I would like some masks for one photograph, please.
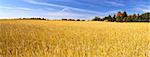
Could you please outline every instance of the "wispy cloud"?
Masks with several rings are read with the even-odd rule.
[[[67,8],[72,9],[78,11],[87,12],[91,13],[100,14],[102,12],[95,11],[84,9],[78,8],[67,6],[55,4],[43,2],[39,2],[34,0],[23,0],[26,2],[33,4],[41,5],[50,6],[63,8]]]
[[[94,17],[94,16],[98,16],[103,17],[109,15],[109,14],[112,15],[118,12],[119,11],[126,11],[129,13],[127,14],[139,13],[150,12],[150,7],[147,5],[149,5],[148,0],[125,0],[127,1],[119,0],[91,0],[93,1],[87,0],[56,0],[12,0],[1,0],[0,4],[0,17],[10,17],[8,16],[14,17],[18,16],[24,17],[28,16],[29,17],[39,17],[56,18],[86,18],[84,19],[89,18],[87,19]]]
[[[134,8],[134,10],[146,12],[150,12],[150,8],[141,8],[137,7],[139,8]]]
[[[149,4],[139,4],[141,5],[137,5],[137,6],[133,8],[133,10],[145,12],[150,12],[150,6],[147,5]]]
[[[55,4],[43,2],[39,2],[34,0],[24,0],[25,2],[37,5],[40,5],[52,7],[56,7],[63,8],[61,10],[57,11],[53,12],[55,11],[51,12],[44,13],[46,14],[44,15],[50,16],[56,18],[83,18],[81,19],[85,18],[84,19],[88,18],[92,18],[94,16],[98,16],[103,17],[105,13],[101,12],[95,11],[84,9],[78,8],[67,6]]]
[[[12,9],[25,11],[34,10],[30,8],[20,7],[10,7],[4,6],[0,6],[1,9]]]
[[[43,15],[45,14],[43,13],[47,13],[46,12],[40,9],[35,9],[23,7],[14,7],[4,6],[0,6],[0,18],[18,18],[23,17],[21,18],[26,17],[47,17]]]
[[[113,6],[125,6],[125,4],[113,1],[104,1],[104,3],[111,4]]]
[[[21,7],[12,7],[4,6],[0,6],[0,13],[3,13],[1,14],[0,14],[0,18],[13,18],[28,17],[41,17],[53,19],[69,18],[78,18],[85,19],[91,17],[89,16],[93,17],[95,15],[91,14],[86,14],[78,12],[74,12],[74,10],[69,9],[65,8],[59,11],[53,11],[54,9],[49,8],[45,8],[49,11],[46,11],[46,10],[42,8],[43,9],[36,9]],[[9,10],[9,12],[5,12],[8,11]],[[6,14],[3,14],[4,13]]]
[[[7,18],[8,17],[14,17],[12,16],[17,17],[40,17],[51,18],[55,19],[68,18],[75,18],[86,19],[90,19],[94,17],[94,16],[98,16],[103,17],[106,15],[111,14],[115,14],[113,13],[117,12],[117,10],[113,11],[109,11],[104,13],[100,13],[96,14],[92,12],[88,12],[79,10],[80,11],[76,10],[72,9],[74,8],[66,8],[68,7],[61,9],[63,10],[57,11],[50,11],[48,10],[53,10],[55,9],[48,8],[42,9],[44,8],[40,9],[36,9],[21,7],[5,7],[7,6],[3,7],[5,6],[0,6],[0,8],[2,8],[4,10],[10,10],[8,14],[8,12],[5,12],[7,14]],[[0,17],[5,17],[6,15],[2,14],[0,14],[1,16]],[[4,12],[0,12],[1,13],[5,13]],[[46,9],[49,11],[44,10]]]
[[[0,6],[0,8],[10,9],[6,11],[10,11],[9,12],[5,12],[5,14],[7,14],[8,18],[9,16],[12,17],[14,16],[15,17],[19,16],[17,17],[43,17],[53,19],[54,17],[54,19],[69,18],[75,18],[86,19],[90,19],[94,17],[94,16],[98,16],[103,17],[107,15],[116,13],[118,10],[111,10],[103,12],[99,11],[88,10],[86,9],[79,8],[68,6],[57,4],[50,3],[44,2],[40,2],[36,0],[37,1],[33,0],[22,0],[25,1],[27,3],[33,4],[35,5],[39,5],[43,7],[41,8],[34,8],[26,7],[28,8],[24,7],[8,7],[2,6],[4,7]],[[0,14],[1,15],[0,17],[5,17],[6,15],[2,14]],[[0,12],[3,13],[4,13],[4,12]]]

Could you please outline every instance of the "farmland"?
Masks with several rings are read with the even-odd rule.
[[[0,20],[0,57],[147,57],[150,52],[150,27],[150,23],[130,22],[126,23],[114,22],[109,22],[89,21],[54,21],[36,20]]]

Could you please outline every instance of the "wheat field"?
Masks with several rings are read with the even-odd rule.
[[[150,28],[150,23],[130,23],[108,22],[80,21],[53,21],[35,20],[0,20],[0,57],[146,57],[150,56]]]

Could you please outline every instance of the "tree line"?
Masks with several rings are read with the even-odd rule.
[[[62,19],[62,21],[84,21],[86,20],[76,19]]]
[[[149,22],[150,20],[150,12],[144,13],[140,15],[141,14],[138,14],[128,15],[127,12],[124,11],[122,14],[122,12],[118,12],[116,15],[110,16],[112,15],[105,16],[105,17],[101,19],[100,17],[96,17],[93,19],[91,20],[94,21],[106,21],[115,22],[113,21],[120,22]]]
[[[128,15],[126,11],[122,12],[119,11],[118,13],[113,15],[113,16],[110,15],[106,16],[103,18],[97,17],[99,16],[94,17],[91,21],[103,21],[116,22],[150,22],[150,12],[145,13],[141,14],[136,14]],[[18,18],[16,19],[27,20],[47,20],[49,19],[41,18]],[[87,20],[81,19],[60,19],[63,21],[85,21]]]
[[[48,20],[45,18],[36,18],[32,17],[34,18],[16,18],[14,19],[23,20]]]

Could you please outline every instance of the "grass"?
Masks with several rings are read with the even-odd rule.
[[[83,22],[71,21],[53,21],[33,20],[0,20],[0,57],[148,57],[150,50],[150,23],[137,23],[139,22],[133,23],[125,23],[107,22],[97,22],[87,21]]]

